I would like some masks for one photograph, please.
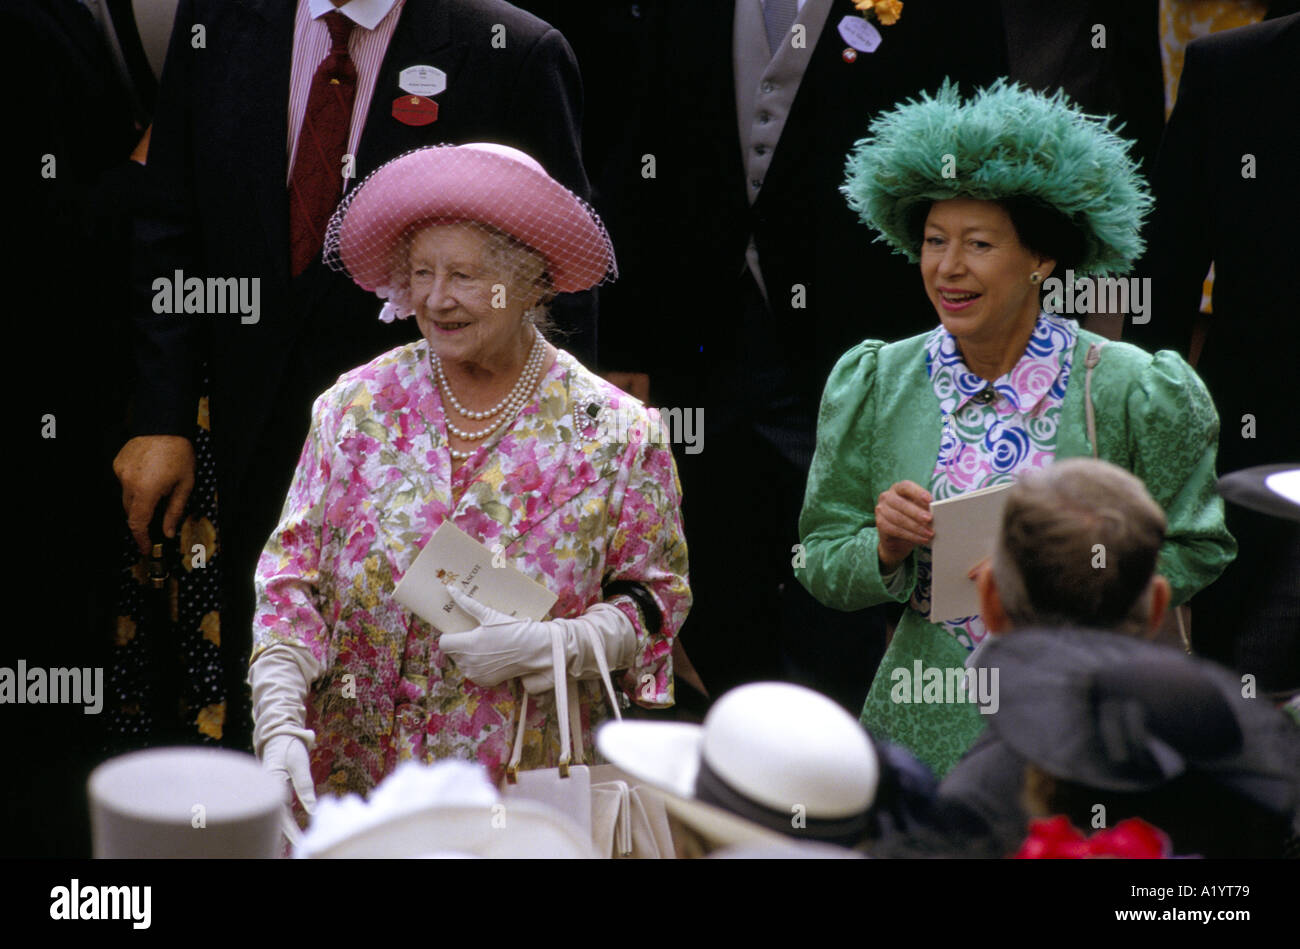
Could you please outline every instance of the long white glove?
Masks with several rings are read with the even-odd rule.
[[[323,669],[306,648],[277,643],[264,651],[251,666],[248,679],[252,689],[254,724],[254,748],[266,771],[286,781],[286,801],[290,801],[290,787],[308,814],[314,813],[316,801],[309,765],[309,750],[315,739],[314,733],[305,727],[306,713],[305,701],[312,681],[322,675]]]
[[[452,657],[470,680],[482,686],[494,686],[512,677],[522,677],[526,691],[536,693],[553,689],[552,631],[557,629],[562,636],[567,674],[579,680],[600,676],[593,637],[601,644],[610,669],[626,668],[631,665],[636,649],[636,629],[621,609],[609,603],[595,603],[578,618],[543,621],[522,620],[509,616],[481,603],[450,585],[447,590],[459,607],[480,623],[479,628],[463,633],[445,633],[439,639],[439,649]]]

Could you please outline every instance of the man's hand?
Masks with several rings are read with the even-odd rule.
[[[187,501],[194,486],[196,465],[194,452],[190,441],[184,437],[160,435],[135,437],[129,440],[114,459],[113,470],[123,487],[123,506],[127,516],[127,523],[142,555],[149,554],[150,542],[148,530],[155,509],[164,496],[171,496],[163,522],[164,534],[169,538],[174,537]]]

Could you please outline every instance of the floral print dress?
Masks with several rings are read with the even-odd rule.
[[[422,341],[400,347],[345,375],[316,401],[310,431],[279,523],[259,560],[252,661],[276,642],[305,646],[324,670],[308,695],[307,726],[316,736],[310,763],[318,793],[365,792],[403,761],[454,757],[481,762],[499,782],[512,750],[522,692],[517,679],[489,688],[472,683],[438,647],[439,632],[392,599],[393,590],[436,528],[447,519],[490,549],[500,545],[508,562],[559,595],[552,616],[575,617],[605,598],[625,611],[638,631],[635,659],[619,683],[638,704],[657,708],[673,704],[671,644],[691,604],[678,479],[670,448],[652,435],[660,431],[655,413],[591,373],[561,349],[535,397],[505,432],[492,437],[456,470],[452,469],[441,397],[428,364],[428,344]],[[553,692],[530,700],[522,767],[554,766],[560,757]],[[610,715],[598,681],[578,684],[584,743],[590,757],[594,729]],[[619,580],[639,584],[653,597],[659,617],[644,617],[632,597],[603,595],[602,588]],[[627,427],[629,414],[644,423]]]

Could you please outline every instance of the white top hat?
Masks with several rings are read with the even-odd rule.
[[[278,856],[283,792],[279,782],[266,773],[253,756],[217,748],[163,748],[135,752],[112,759],[96,768],[88,781],[93,833],[93,853],[96,858],[268,858]]]
[[[715,702],[702,725],[624,721],[609,723],[596,735],[599,749],[607,759],[661,793],[669,810],[715,844],[772,844],[790,839],[851,844],[866,833],[879,779],[879,763],[866,730],[836,703],[811,689],[784,683],[756,683],[732,690]]]

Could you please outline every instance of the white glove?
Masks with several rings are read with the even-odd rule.
[[[248,680],[252,688],[254,727],[253,738],[254,748],[266,771],[285,780],[286,802],[291,802],[290,788],[309,815],[314,812],[316,801],[310,772],[308,751],[315,741],[314,733],[305,727],[306,713],[305,701],[312,681],[320,676],[323,669],[306,648],[277,643],[265,651],[251,665]]]
[[[308,744],[298,737],[286,733],[273,737],[267,742],[262,755],[263,768],[273,776],[285,781],[286,803],[292,803],[288,793],[290,787],[307,814],[314,814],[316,803],[313,783],[310,772]]]
[[[592,678],[601,675],[592,638],[601,642],[610,669],[625,668],[631,664],[636,648],[635,626],[619,608],[605,602],[594,604],[579,618],[544,621],[521,620],[484,605],[453,586],[448,586],[449,594],[459,607],[481,624],[477,629],[464,633],[445,633],[439,639],[439,649],[452,657],[470,680],[482,686],[494,686],[512,677],[522,677],[525,688],[530,694],[554,689],[552,647],[553,630],[560,633],[568,675],[578,679]]]

